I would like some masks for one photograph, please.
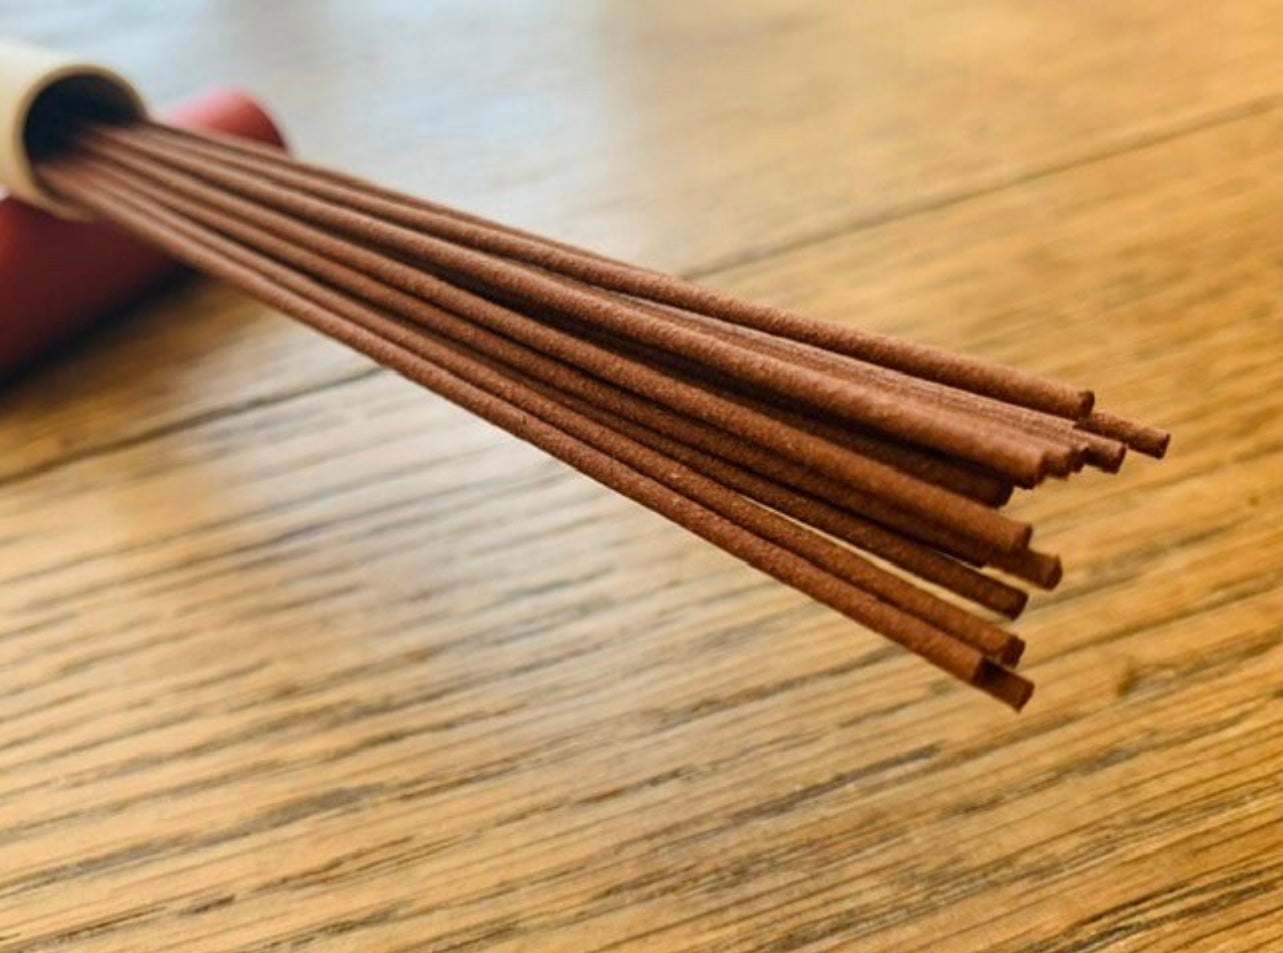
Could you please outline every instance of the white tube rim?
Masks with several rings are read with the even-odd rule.
[[[84,211],[68,205],[44,189],[37,177],[28,148],[28,130],[33,108],[44,94],[64,83],[90,81],[90,90],[81,91],[123,113],[141,117],[146,115],[146,105],[138,91],[125,79],[109,68],[29,46],[0,42],[0,184],[13,195],[62,217],[83,220],[90,218]]]

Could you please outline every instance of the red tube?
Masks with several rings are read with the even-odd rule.
[[[11,197],[0,201],[0,373],[14,369],[100,317],[132,302],[171,273],[176,267],[169,258],[107,225],[63,221]],[[215,89],[164,113],[165,120],[179,126],[217,131],[283,146],[283,139],[273,120],[253,99],[236,90]]]

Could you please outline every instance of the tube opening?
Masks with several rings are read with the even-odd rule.
[[[32,102],[23,126],[23,145],[29,160],[34,163],[58,151],[65,143],[68,134],[79,122],[122,120],[138,115],[137,103],[130,92],[108,77],[89,73],[78,73],[57,79],[40,92]]]

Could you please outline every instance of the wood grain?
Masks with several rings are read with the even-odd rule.
[[[1096,385],[1112,407],[1174,428],[1173,454],[1160,466],[1136,459],[1114,480],[1086,478],[1012,505],[1067,562],[1067,582],[1020,621],[1039,694],[1019,718],[494,430],[219,286],[177,288],[0,394],[0,951],[246,950],[1131,951],[1274,950],[1283,931],[1283,731],[1283,236],[1283,116],[1275,4],[970,2],[359,4],[135,3],[0,3],[7,32],[113,57],[161,99],[232,78],[273,102],[304,152],[488,213],[838,320],[891,330]]]

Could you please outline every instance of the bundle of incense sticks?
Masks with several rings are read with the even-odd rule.
[[[157,245],[191,266],[227,281],[550,453],[583,472],[1019,710],[1033,686],[1013,671],[1025,645],[994,620],[1019,616],[1028,598],[1016,581],[1050,589],[1062,576],[1059,558],[1030,548],[1031,527],[999,512],[1014,491],[1091,466],[1116,473],[1128,448],[1161,457],[1167,434],[1094,410],[1091,392],[955,354],[757,304],[297,161],[279,149],[133,120],[72,123],[36,166],[41,183],[58,197]]]

